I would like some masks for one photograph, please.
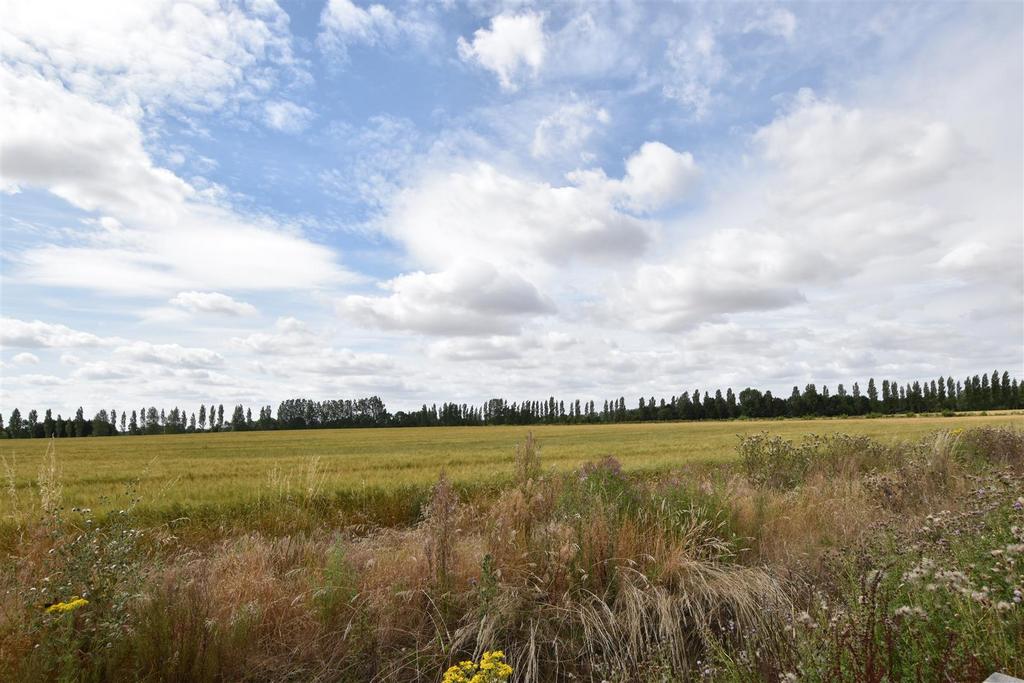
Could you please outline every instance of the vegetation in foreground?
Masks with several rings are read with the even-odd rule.
[[[368,524],[256,533],[225,526],[219,534],[189,535],[190,518],[146,527],[128,490],[123,509],[104,517],[63,506],[59,462],[49,457],[30,493],[11,487],[11,535],[5,538],[0,615],[0,678],[7,680],[459,680],[480,674],[480,680],[679,680],[981,680],[993,670],[1024,675],[1024,432],[1006,427],[942,431],[902,444],[837,433],[792,441],[761,433],[740,440],[737,462],[654,474],[629,474],[610,456],[566,474],[547,470],[531,437],[515,451],[513,478],[499,487],[461,491],[442,473],[413,524],[386,527]],[[321,490],[285,491],[272,504],[284,520],[318,506]]]

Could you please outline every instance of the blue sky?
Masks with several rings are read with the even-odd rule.
[[[392,408],[445,400],[633,397],[701,388],[818,384],[1024,369],[1022,6],[1018,3],[387,3],[253,0],[249,2],[6,4],[0,9],[2,313],[0,408],[109,408],[218,402],[274,405],[283,398],[382,395]]]

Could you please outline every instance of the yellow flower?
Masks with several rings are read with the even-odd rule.
[[[89,604],[89,600],[76,596],[65,602],[59,602],[49,606],[45,609],[47,613],[64,613],[71,612],[83,606]]]
[[[502,683],[508,679],[513,672],[512,667],[505,663],[503,651],[489,651],[484,653],[478,665],[472,661],[467,660],[449,668],[443,676],[442,683]]]

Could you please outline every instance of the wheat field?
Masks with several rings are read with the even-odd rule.
[[[188,434],[106,438],[59,439],[54,443],[64,485],[63,496],[67,506],[88,506],[101,509],[121,506],[127,488],[150,508],[188,509],[198,506],[241,505],[284,487],[317,487],[318,493],[403,487],[427,487],[443,469],[457,483],[468,485],[497,481],[510,475],[512,447],[531,430],[540,442],[547,467],[567,472],[586,461],[612,454],[629,471],[661,471],[702,463],[722,462],[735,457],[737,438],[764,431],[790,439],[806,435],[842,432],[889,440],[913,440],[934,430],[986,425],[1024,425],[1024,414],[1003,414],[914,417],[624,424],[325,430]],[[49,443],[43,440],[0,441],[0,454],[17,491],[34,486]],[[2,504],[10,508],[10,496]]]

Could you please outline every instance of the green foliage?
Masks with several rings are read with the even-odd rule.
[[[741,438],[739,449],[743,467],[750,481],[756,486],[785,489],[795,487],[803,481],[811,464],[811,450],[805,445],[796,445],[780,437],[764,433]]]

